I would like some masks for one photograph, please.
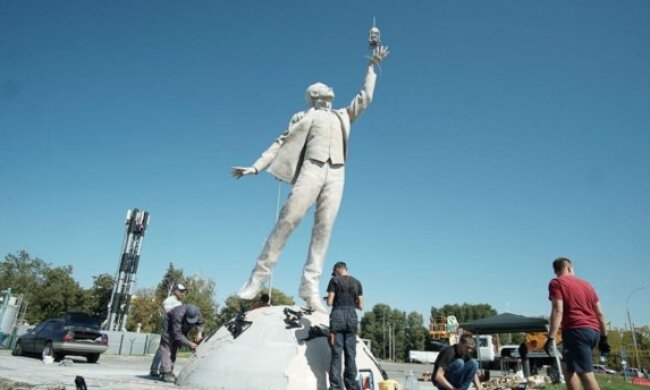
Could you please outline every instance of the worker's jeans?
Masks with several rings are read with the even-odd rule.
[[[153,358],[150,370],[151,373],[155,373],[160,371],[161,359],[161,346],[159,346],[156,350],[156,351]]]
[[[337,390],[342,389],[341,384],[341,356],[343,351],[345,365],[344,376],[345,390],[358,390],[356,379],[357,372],[356,361],[356,333],[344,332],[337,332],[335,335],[334,346],[331,347],[331,359],[329,373],[330,390]]]
[[[459,358],[453,361],[445,371],[445,377],[456,389],[463,390],[467,390],[471,384],[478,369],[478,364],[476,360],[472,359],[465,361]],[[443,387],[436,385],[439,389]]]
[[[302,166],[299,175],[279,216],[277,223],[266,241],[251,275],[251,279],[266,280],[270,277],[271,270],[277,262],[280,254],[289,236],[301,221],[312,204],[316,203],[314,222],[309,250],[299,291],[300,297],[304,299],[315,296],[319,296],[319,282],[333,227],[339,209],[344,187],[344,166],[310,160],[305,160]]]
[[[168,343],[161,340],[160,349],[161,353],[161,357],[160,374],[162,375],[166,373],[173,373],[175,360],[176,360],[176,355],[179,345],[177,342]]]

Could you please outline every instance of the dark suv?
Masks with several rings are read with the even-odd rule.
[[[39,354],[43,357],[52,356],[55,361],[59,361],[67,355],[85,356],[90,363],[96,363],[102,353],[108,349],[108,336],[100,332],[101,317],[82,313],[65,313],[64,318],[47,320],[37,325],[19,337],[13,350],[13,355],[34,354]]]

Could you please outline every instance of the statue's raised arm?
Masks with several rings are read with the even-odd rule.
[[[374,49],[369,61],[368,66],[362,87],[346,109],[349,115],[350,123],[354,122],[365,110],[370,104],[373,98],[375,85],[377,76],[374,68],[380,64],[388,55],[389,51],[387,46],[376,46]]]

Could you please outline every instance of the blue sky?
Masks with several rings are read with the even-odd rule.
[[[87,288],[96,274],[116,272],[123,234],[123,221],[128,208],[148,209],[151,215],[137,278],[139,287],[154,287],[171,261],[189,274],[197,273],[216,280],[218,301],[235,292],[246,279],[275,218],[279,184],[267,174],[235,180],[229,176],[230,166],[251,164],[285,127],[292,113],[304,109],[304,88],[319,80],[335,87],[335,106],[345,106],[361,84],[368,51],[366,36],[374,15],[391,54],[382,67],[373,104],[352,129],[344,199],[332,238],[324,275],[337,260],[345,260],[364,285],[368,308],[381,301],[403,310],[428,313],[430,307],[453,303],[489,303],[498,310],[528,315],[548,315],[547,287],[553,258],[564,255],[575,261],[577,274],[594,283],[612,325],[623,327],[627,301],[637,324],[650,324],[650,44],[650,1],[407,1],[312,2],[308,1],[3,1],[0,5],[0,173],[0,255],[23,249],[56,265],[74,265],[74,276]],[[290,240],[275,272],[274,285],[296,297],[312,224],[311,212]],[[643,284],[649,288],[628,295]],[[283,200],[289,187],[280,187]]]

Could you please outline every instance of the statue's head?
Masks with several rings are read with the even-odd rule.
[[[332,88],[322,83],[318,82],[309,86],[305,93],[305,97],[308,105],[317,109],[322,108],[331,108],[334,97],[334,92]]]

